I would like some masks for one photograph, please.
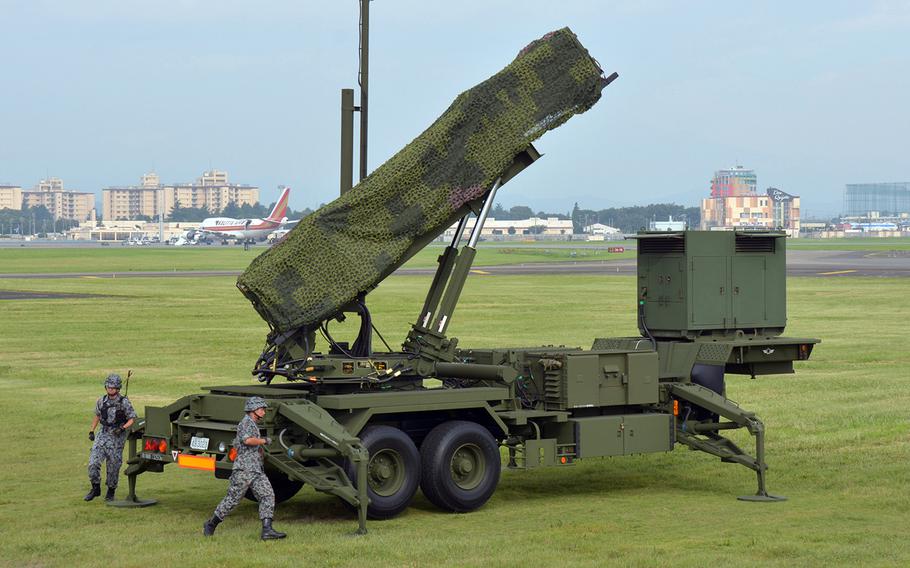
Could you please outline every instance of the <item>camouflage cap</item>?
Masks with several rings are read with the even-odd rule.
[[[122,389],[122,381],[121,377],[117,374],[109,374],[106,379],[104,383],[105,388],[109,388]]]
[[[262,408],[267,408],[268,406],[267,402],[262,398],[257,396],[253,396],[248,398],[244,407],[245,412],[251,412],[257,409]]]

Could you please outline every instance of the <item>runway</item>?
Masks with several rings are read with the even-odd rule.
[[[793,250],[788,252],[787,265],[787,275],[795,277],[910,277],[910,251],[837,251]],[[472,267],[472,273],[478,275],[556,275],[561,274],[634,275],[636,270],[636,259],[624,259],[607,261],[574,261],[547,263],[534,263]],[[196,277],[214,277],[237,276],[241,271],[210,271],[144,271],[110,272],[43,273],[0,274],[0,279],[126,278],[149,277],[179,278]],[[435,267],[422,268],[402,268],[394,273],[403,276],[420,275],[433,275]]]

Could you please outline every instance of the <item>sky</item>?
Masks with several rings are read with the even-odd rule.
[[[528,205],[536,211],[569,212],[575,203],[590,209],[672,202],[695,207],[708,193],[712,172],[738,164],[756,171],[760,191],[772,186],[802,197],[803,218],[832,216],[841,212],[846,183],[910,180],[910,0],[765,2],[626,0],[613,1],[375,0],[370,4],[369,169],[375,169],[433,122],[457,95],[499,71],[531,40],[568,25],[606,70],[620,73],[596,106],[536,142],[545,157],[502,189],[497,198],[503,206]],[[62,178],[67,188],[98,193],[107,186],[137,184],[143,173],[154,171],[166,182],[190,182],[210,168],[228,171],[231,182],[260,186],[263,204],[277,200],[280,185],[292,186],[291,207],[311,209],[338,197],[341,88],[357,88],[358,2],[354,0],[274,0],[270,1],[0,0],[0,182],[30,188],[49,175]]]

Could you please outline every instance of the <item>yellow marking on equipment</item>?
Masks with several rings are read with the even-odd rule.
[[[476,274],[484,275],[488,275],[491,273],[489,272],[481,270],[473,269],[469,272]]]
[[[844,274],[856,272],[858,270],[852,269],[848,270],[836,271],[828,272],[816,273],[819,275],[831,275]]]
[[[80,278],[89,279],[99,279],[99,277],[97,276],[83,276]]]
[[[177,461],[178,466],[182,468],[197,469],[207,471],[215,471],[215,457],[209,457],[199,456],[184,454],[178,454]]]

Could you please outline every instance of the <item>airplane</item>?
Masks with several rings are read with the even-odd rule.
[[[286,186],[271,212],[265,219],[239,219],[220,217],[204,219],[197,231],[224,239],[236,239],[242,242],[251,242],[264,239],[271,233],[280,227],[287,219],[285,215],[287,210],[290,188]]]

